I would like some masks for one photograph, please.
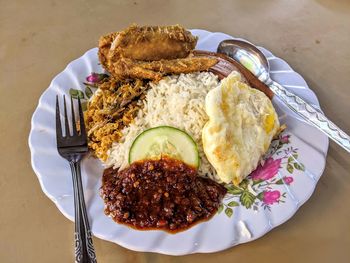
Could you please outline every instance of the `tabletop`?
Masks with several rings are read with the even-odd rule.
[[[350,134],[350,86],[350,1],[319,0],[279,1],[275,0],[205,1],[194,0],[164,1],[160,0],[104,1],[81,0],[73,1],[29,1],[1,1],[0,16],[0,59],[2,66],[0,72],[0,148],[2,152],[0,160],[0,262],[73,262],[73,234],[74,224],[64,217],[42,191],[30,163],[30,154],[27,141],[30,128],[30,120],[39,98],[54,76],[61,71],[68,63],[96,45],[99,35],[122,29],[134,22],[143,25],[181,24],[188,28],[196,28],[223,32],[237,37],[241,37],[266,48],[285,60],[304,77],[311,89],[315,92],[326,115]],[[130,262],[134,263],[149,262],[182,262],[266,262],[349,262],[350,252],[350,155],[331,141],[328,153],[326,168],[312,196],[289,221],[276,228],[258,240],[216,253],[208,254],[199,254],[177,257],[131,251],[112,243],[94,238],[98,262]]]

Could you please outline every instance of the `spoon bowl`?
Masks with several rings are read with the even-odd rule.
[[[244,66],[263,82],[266,83],[270,79],[269,74],[269,65],[268,61],[262,52],[257,48],[253,45],[245,41],[234,39],[228,39],[228,40],[221,41],[217,49],[217,53],[222,53],[234,59],[240,63]]]

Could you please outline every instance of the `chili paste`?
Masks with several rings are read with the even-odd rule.
[[[105,203],[105,214],[113,218],[116,222],[128,225],[134,228],[143,230],[154,229],[161,229],[170,232],[176,232],[184,230],[201,221],[210,219],[217,211],[222,199],[226,193],[226,188],[210,179],[197,176],[196,169],[178,160],[164,157],[159,160],[145,160],[135,162],[125,169],[120,171],[116,169],[110,168],[104,171],[101,190],[101,195]]]

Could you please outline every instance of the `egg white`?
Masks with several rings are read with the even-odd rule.
[[[256,168],[263,154],[267,151],[273,137],[279,129],[279,122],[277,114],[269,98],[262,92],[249,86],[241,81],[241,76],[239,72],[233,71],[227,78],[223,79],[220,85],[209,92],[206,97],[205,103],[205,107],[209,120],[205,125],[202,132],[202,138],[204,151],[209,161],[216,170],[218,175],[223,182],[228,183],[232,182],[237,185]]]

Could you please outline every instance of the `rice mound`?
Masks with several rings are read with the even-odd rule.
[[[113,166],[114,168],[125,169],[128,165],[128,157],[130,148],[135,138],[146,129],[163,125],[173,126],[187,132],[194,139],[197,144],[201,162],[198,171],[199,175],[207,177],[219,181],[214,169],[208,161],[204,153],[202,142],[202,130],[205,124],[209,120],[205,110],[205,97],[210,90],[218,86],[219,82],[217,76],[209,72],[196,73],[176,75],[172,75],[164,78],[157,83],[150,83],[151,87],[147,92],[145,99],[142,101],[143,106],[138,112],[132,123],[121,131],[122,135],[121,139],[117,142],[113,143],[107,154],[106,166]]]

